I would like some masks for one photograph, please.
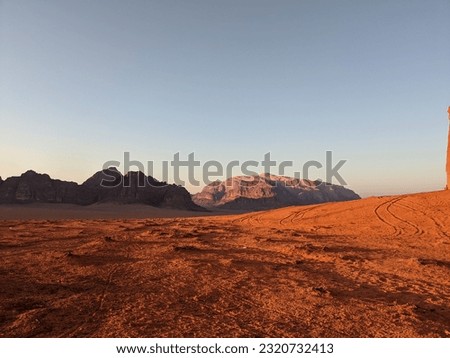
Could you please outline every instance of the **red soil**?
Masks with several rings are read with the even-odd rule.
[[[0,220],[0,336],[5,337],[450,337],[450,191],[412,195],[372,198],[350,202],[287,208],[241,215],[208,217],[87,220]]]

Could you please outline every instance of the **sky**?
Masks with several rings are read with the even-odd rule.
[[[450,104],[450,0],[376,0],[299,0],[295,1],[239,0],[160,0],[71,0],[0,0],[0,176],[4,179],[31,169],[61,179],[82,182],[112,159],[123,163],[125,151],[135,160],[154,162],[154,177],[161,179],[161,161],[170,161],[177,152],[183,160],[192,152],[201,163],[214,159],[225,165],[233,160],[262,160],[267,152],[276,161],[292,160],[298,171],[306,161],[315,160],[325,164],[325,151],[332,151],[335,162],[347,160],[340,173],[349,187],[364,196],[440,190],[445,186],[445,157],[448,127],[447,108]],[[324,178],[324,171],[310,171],[311,179]],[[202,188],[187,184],[188,191],[197,192]]]

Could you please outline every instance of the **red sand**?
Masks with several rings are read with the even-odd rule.
[[[208,217],[87,220],[0,220],[0,336],[5,337],[450,337],[450,191],[412,195],[363,199],[359,201],[287,208],[241,215]],[[30,218],[29,207],[10,209],[0,208],[0,217],[5,218],[5,210],[9,210],[9,218]]]

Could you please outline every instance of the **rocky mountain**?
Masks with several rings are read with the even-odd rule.
[[[197,204],[206,208],[212,208],[232,210],[241,210],[245,211],[269,209],[293,205],[303,205],[337,201],[343,201],[360,199],[359,195],[351,190],[338,185],[327,184],[323,182],[306,180],[267,174],[262,174],[253,176],[239,176],[230,178],[225,181],[217,181],[208,185],[199,193],[193,195],[193,201]]]
[[[160,182],[150,176],[146,176],[141,172],[130,172],[123,176],[116,168],[109,168],[96,173],[80,185],[76,183],[52,179],[46,174],[40,174],[30,170],[18,177],[10,177],[3,181],[0,178],[0,204],[23,203],[41,202],[46,203],[68,203],[82,205],[107,202],[124,204],[139,203],[160,207],[193,210],[204,210],[193,202],[189,193],[186,189],[177,185]]]
[[[46,174],[39,174],[31,170],[29,170],[21,175],[20,177],[10,177],[0,183],[0,203],[25,203],[38,201],[39,202],[70,203],[75,202],[77,193],[78,184],[73,182],[68,182],[52,179]]]

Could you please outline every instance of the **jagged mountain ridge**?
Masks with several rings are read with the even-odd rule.
[[[193,201],[197,204],[204,207],[231,210],[242,210],[246,211],[255,210],[261,210],[293,205],[303,205],[314,204],[337,201],[343,201],[360,199],[359,195],[351,190],[338,185],[333,185],[322,182],[267,174],[262,174],[253,176],[238,176],[230,178],[224,181],[216,181],[208,185],[200,192],[193,196]]]
[[[183,187],[158,181],[154,178],[141,172],[130,172],[123,176],[116,168],[111,167],[96,173],[80,185],[74,182],[64,181],[50,178],[48,174],[40,174],[30,170],[20,176],[12,177],[0,181],[0,204],[25,203],[39,202],[46,203],[66,203],[82,205],[89,205],[97,203],[110,203],[131,204],[138,203],[161,207],[191,210],[204,210],[192,201],[190,193]]]

